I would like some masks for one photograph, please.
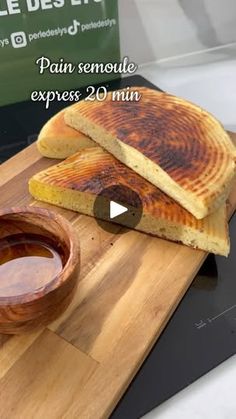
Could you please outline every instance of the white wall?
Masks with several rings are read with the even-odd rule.
[[[236,41],[236,0],[119,0],[121,35],[121,41],[122,55],[128,55],[133,60],[140,64],[147,62],[207,49]]]

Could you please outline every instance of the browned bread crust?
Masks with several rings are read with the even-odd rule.
[[[182,99],[147,88],[135,87],[131,89],[140,92],[141,98],[139,102],[112,101],[112,92],[106,101],[87,102],[83,101],[66,111],[65,120],[67,124],[89,136],[121,161],[139,174],[171,196],[199,219],[214,211],[226,200],[235,174],[235,149],[229,137],[219,122],[208,113],[196,106]]]
[[[225,205],[211,215],[199,221],[171,198],[121,163],[110,154],[98,147],[83,150],[65,161],[34,176],[30,181],[30,192],[37,199],[93,216],[93,206],[95,198],[105,189],[113,185],[123,185],[135,191],[141,199],[143,207],[143,216],[137,228],[138,230],[172,240],[181,242],[188,245],[224,255],[228,255],[229,249],[228,228],[226,220],[226,209]],[[119,197],[114,196],[116,201]]]

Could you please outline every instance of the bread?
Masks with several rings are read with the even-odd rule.
[[[68,125],[82,132],[90,137],[126,165],[170,196],[197,218],[201,219],[212,213],[224,203],[229,193],[235,174],[236,167],[235,162],[236,151],[229,137],[219,122],[208,113],[200,108],[184,100],[165,93],[143,87],[133,87],[130,91],[138,91],[142,97],[138,102],[130,101],[112,101],[113,93],[109,93],[107,101],[80,102],[66,111],[65,120]]]
[[[143,208],[143,215],[136,229],[160,237],[183,243],[189,246],[222,255],[228,255],[229,251],[228,226],[226,220],[226,205],[222,206],[213,214],[199,221],[164,193],[117,160],[110,154],[99,147],[82,150],[75,155],[61,163],[33,176],[28,184],[31,195],[36,199],[92,216],[95,198],[100,194],[102,190],[110,186],[119,184],[130,188],[138,194],[142,202]],[[114,196],[115,201],[119,198]]]
[[[58,159],[62,159],[66,158],[71,155],[83,148],[95,146],[96,145],[93,141],[83,134],[66,125],[64,121],[64,116],[65,110],[63,109],[49,120],[44,126],[39,134],[37,142],[37,147],[39,151],[42,155],[46,157]],[[70,106],[73,107],[74,105]]]

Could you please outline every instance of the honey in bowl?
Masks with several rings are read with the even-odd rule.
[[[48,238],[35,234],[16,234],[0,239],[0,297],[5,297],[18,296],[34,292],[45,286],[53,280],[63,270],[63,256],[53,241]]]

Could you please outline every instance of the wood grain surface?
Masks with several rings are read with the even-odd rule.
[[[117,234],[112,235],[99,227],[95,219],[44,204],[34,202],[29,195],[27,183],[30,176],[52,165],[55,161],[40,157],[34,145],[0,166],[0,207],[18,205],[30,205],[53,209],[67,218],[75,228],[79,238],[81,247],[81,266],[80,283],[72,303],[64,314],[47,328],[22,336],[8,336],[0,335],[0,419],[58,418],[79,419],[99,419],[108,417],[148,354],[188,288],[207,255],[203,251],[190,249],[184,246],[148,236],[135,231],[120,234],[121,227],[117,226]],[[236,205],[236,186],[231,194],[228,209],[230,215],[234,212]],[[236,135],[232,134],[232,138],[236,141]]]

